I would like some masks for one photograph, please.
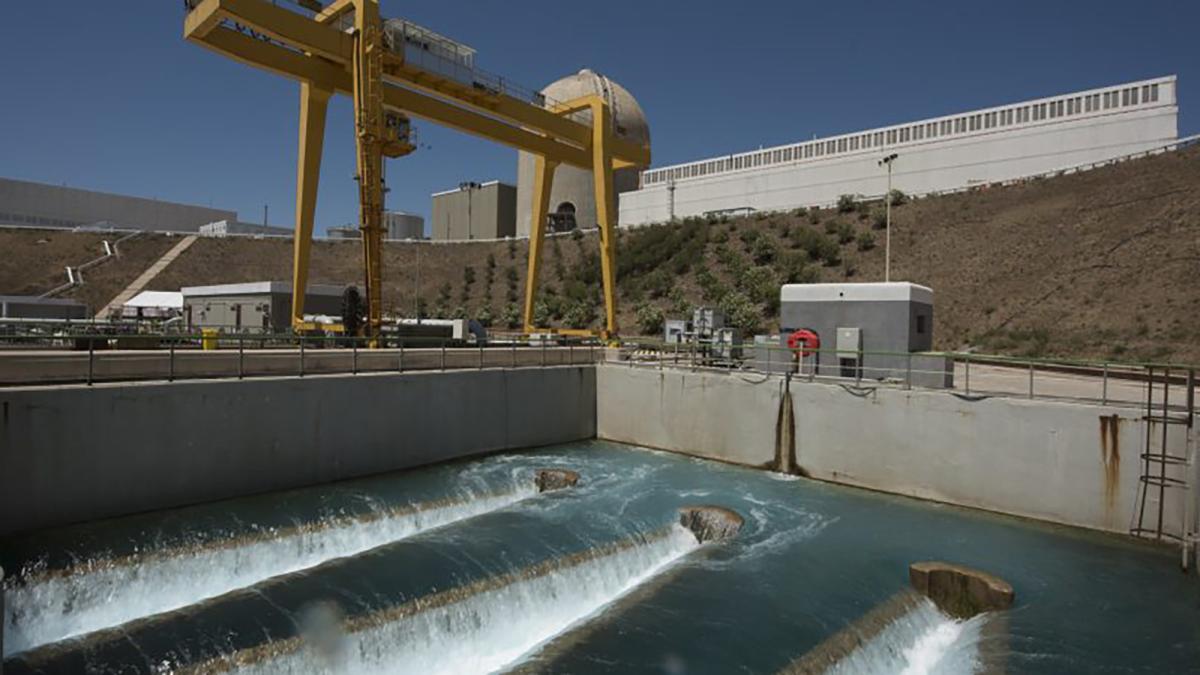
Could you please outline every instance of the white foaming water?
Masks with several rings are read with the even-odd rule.
[[[979,645],[982,626],[989,618],[986,614],[964,621],[955,620],[942,613],[930,600],[922,599],[916,609],[900,617],[886,627],[875,637],[854,651],[827,671],[826,675],[966,675],[976,672],[980,666]]]
[[[201,547],[162,551],[113,564],[100,563],[58,576],[47,575],[7,590],[4,619],[4,657],[67,638],[118,625],[149,615],[170,611],[280,575],[309,568],[335,558],[352,555],[441,526],[508,506],[536,494],[532,486],[511,492],[471,498],[426,509],[399,512],[287,530],[277,535],[265,530],[262,537],[226,546],[219,539]]]
[[[435,607],[391,621],[386,620],[344,636],[342,646],[332,655],[308,646],[279,657],[234,669],[239,674],[317,675],[348,673],[367,675],[420,673],[424,675],[458,675],[492,673],[517,663],[551,639],[581,623],[699,546],[691,532],[674,525],[667,535],[605,555],[476,593],[450,604]]]

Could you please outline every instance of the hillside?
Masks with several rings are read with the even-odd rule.
[[[911,201],[893,209],[893,278],[930,285],[935,291],[935,344],[940,349],[976,348],[1000,353],[1200,362],[1200,147],[1132,161],[1084,173]],[[740,219],[690,219],[680,224],[621,231],[619,238],[621,322],[626,334],[654,327],[660,318],[702,303],[724,304],[748,330],[773,329],[779,282],[882,280],[884,251],[879,204],[846,204],[844,210],[762,214]],[[527,241],[443,244],[388,243],[385,248],[385,303],[392,311],[412,315],[420,298],[428,314],[472,314],[501,325],[516,320],[523,295]],[[161,291],[188,285],[290,278],[291,241],[204,238],[171,265],[150,286]],[[601,312],[595,234],[552,237],[548,244],[540,316],[561,325],[594,322]],[[40,231],[0,231],[0,248],[13,252],[0,267],[0,293],[37,292],[61,282],[63,266],[91,258],[102,236]],[[174,241],[164,235],[147,235],[131,241],[122,260],[97,269],[75,294],[98,308]],[[312,281],[342,284],[360,279],[358,242],[318,242],[314,245]]]

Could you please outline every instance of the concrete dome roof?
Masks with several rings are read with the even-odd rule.
[[[556,102],[563,102],[593,94],[599,94],[605,99],[613,113],[616,134],[628,140],[643,144],[649,144],[650,138],[648,123],[645,114],[636,100],[625,88],[606,77],[589,69],[584,69],[576,73],[565,77],[552,83],[543,89],[542,93],[548,98],[547,105],[551,106]],[[591,112],[581,112],[573,116],[582,121],[590,121]]]

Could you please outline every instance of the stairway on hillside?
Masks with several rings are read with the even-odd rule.
[[[197,238],[197,234],[186,236],[157,260],[99,311],[94,318],[99,319],[105,319],[139,293],[164,269],[192,245]]]

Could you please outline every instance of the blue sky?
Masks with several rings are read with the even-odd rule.
[[[623,84],[639,99],[650,121],[655,165],[660,165],[1175,72],[1180,78],[1180,135],[1200,132],[1200,49],[1196,44],[1200,5],[1197,1],[951,2],[767,2],[608,0],[603,16],[590,16],[594,3],[536,0],[508,3],[461,0],[382,0],[385,16],[403,16],[477,48],[477,66],[535,88],[586,66]],[[0,30],[0,175],[238,210],[242,220],[259,222],[268,203],[272,225],[293,224],[298,85],[186,43],[181,39],[182,3],[177,0],[129,0],[113,3],[61,0],[8,4]],[[409,157],[388,162],[389,207],[429,215],[430,194],[468,180],[516,180],[516,151],[417,120],[421,149]],[[348,101],[340,98],[331,108],[317,219],[320,229],[355,220],[354,147]]]

